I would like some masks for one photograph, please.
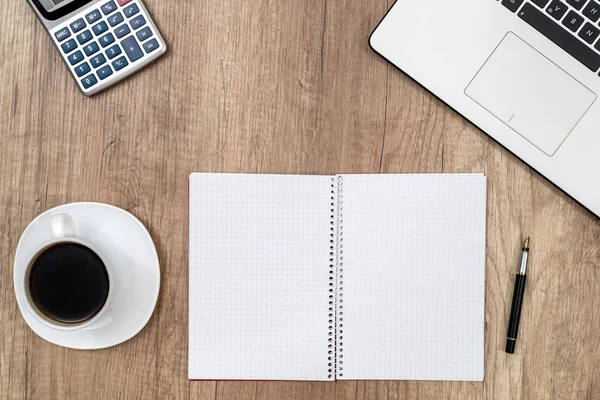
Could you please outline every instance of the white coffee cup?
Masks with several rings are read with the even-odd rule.
[[[50,221],[50,225],[51,239],[44,243],[35,250],[28,259],[27,266],[24,270],[20,279],[21,285],[20,289],[24,295],[25,305],[33,316],[41,323],[50,328],[63,331],[73,331],[98,329],[107,325],[111,322],[111,318],[107,315],[106,311],[111,307],[111,302],[113,295],[113,284],[111,267],[102,254],[92,243],[77,237],[75,226],[73,219],[69,214],[62,213],[51,216]],[[103,306],[93,317],[80,323],[61,323],[52,319],[40,312],[34,303],[29,292],[29,273],[31,268],[37,257],[47,249],[59,243],[73,243],[86,247],[97,255],[103,263],[107,273],[109,285],[108,290],[108,294]]]

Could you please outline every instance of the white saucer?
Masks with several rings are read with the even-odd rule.
[[[78,349],[98,349],[117,345],[131,338],[141,331],[151,317],[157,301],[160,287],[160,271],[157,253],[153,242],[147,230],[137,218],[120,208],[100,203],[72,203],[49,210],[40,215],[29,224],[22,235],[16,251],[14,267],[15,287],[18,305],[25,320],[32,330],[45,340],[64,347]],[[25,305],[24,293],[17,289],[19,282],[15,281],[27,266],[26,263],[36,249],[52,238],[49,220],[51,216],[60,213],[70,214],[75,224],[78,237],[96,246],[112,267],[114,296],[106,313],[112,320],[108,325],[92,330],[70,331],[61,331],[50,328],[40,322],[33,316]]]

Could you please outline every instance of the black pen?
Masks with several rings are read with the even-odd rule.
[[[522,256],[520,266],[516,278],[511,309],[506,346],[506,352],[512,354],[514,353],[517,337],[521,311],[525,289],[529,247],[530,238],[527,238],[522,251]]]

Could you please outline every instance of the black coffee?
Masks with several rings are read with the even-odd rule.
[[[102,309],[106,301],[109,290],[109,278],[105,267],[101,259],[90,249],[82,245],[71,243],[60,243],[43,250],[34,261],[30,268],[28,283],[30,297],[38,310],[49,319],[62,324],[75,324],[83,322],[91,318]]]

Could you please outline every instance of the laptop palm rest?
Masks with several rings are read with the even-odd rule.
[[[598,96],[516,35],[510,32],[504,38],[465,90],[465,94],[484,108],[547,155],[552,157],[558,149],[592,105]]]

